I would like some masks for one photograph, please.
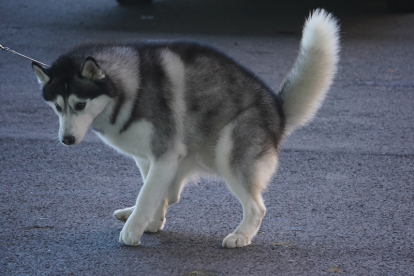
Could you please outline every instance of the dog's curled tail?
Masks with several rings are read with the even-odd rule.
[[[283,111],[286,119],[285,126],[285,136],[293,132],[295,128],[308,122],[312,119],[322,103],[335,75],[339,56],[339,28],[337,20],[330,14],[323,10],[317,8],[309,17],[306,21],[303,30],[299,53],[296,61],[291,71],[282,83],[279,94],[283,100]]]

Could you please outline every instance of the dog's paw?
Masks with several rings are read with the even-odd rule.
[[[165,221],[165,218],[161,219],[154,219],[150,221],[145,230],[145,232],[155,233],[163,229]]]
[[[127,222],[120,233],[119,240],[120,243],[123,243],[127,245],[136,246],[140,245],[140,239],[142,235],[142,232],[137,229],[139,227],[134,227],[132,224]]]
[[[129,217],[132,213],[135,207],[135,206],[127,208],[124,209],[116,210],[113,215],[114,215],[115,218],[125,223],[128,219]]]
[[[246,246],[250,244],[250,238],[242,234],[231,233],[223,239],[222,246],[226,248],[233,248],[242,247]]]

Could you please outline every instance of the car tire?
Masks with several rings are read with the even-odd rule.
[[[409,13],[413,13],[414,11],[414,0],[387,0],[388,6],[390,10],[397,12]]]
[[[121,5],[138,5],[149,4],[153,1],[151,0],[115,0]]]

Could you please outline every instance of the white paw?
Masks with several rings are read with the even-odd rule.
[[[130,220],[128,220],[120,233],[119,240],[120,243],[125,243],[126,245],[130,245],[135,246],[140,245],[140,239],[142,235],[142,231],[139,231],[139,227],[137,227],[130,222]]]
[[[230,234],[224,238],[222,245],[223,247],[227,248],[231,248],[242,247],[246,246],[250,244],[250,238],[242,234],[238,234],[232,233]]]
[[[148,232],[155,233],[163,229],[165,221],[165,217],[164,219],[154,219],[150,221],[145,230],[145,232]]]
[[[129,217],[132,213],[135,207],[134,206],[132,207],[126,208],[124,209],[116,210],[113,215],[114,215],[115,218],[125,223],[128,219]]]

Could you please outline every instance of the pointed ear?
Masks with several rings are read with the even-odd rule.
[[[49,82],[51,78],[44,68],[39,64],[35,62],[32,63],[32,68],[38,80],[39,84],[43,87]]]
[[[100,80],[106,77],[105,76],[105,75],[103,71],[102,71],[93,57],[90,56],[86,58],[81,68],[81,75],[86,78],[92,80]]]

